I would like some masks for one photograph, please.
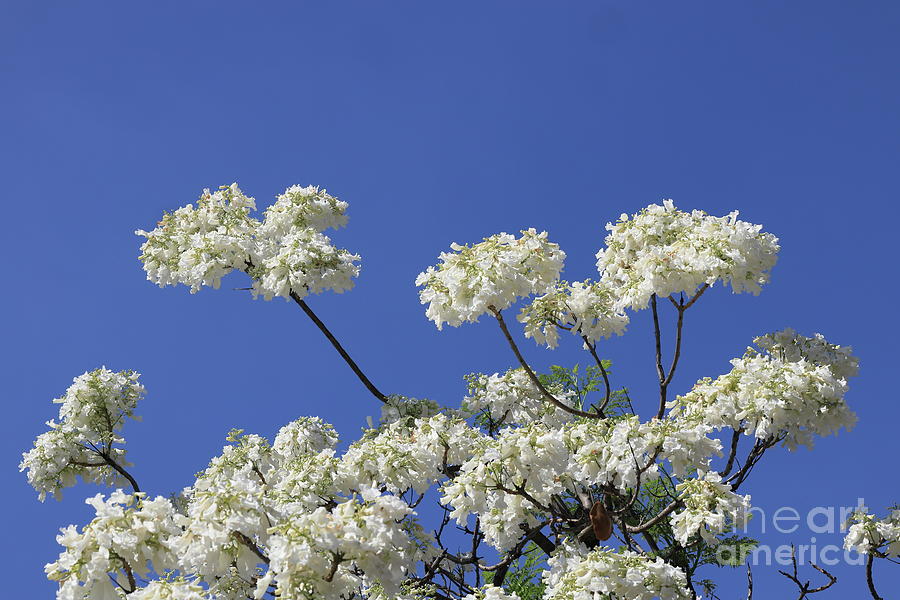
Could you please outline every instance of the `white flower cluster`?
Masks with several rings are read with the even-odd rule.
[[[721,440],[709,437],[713,427],[696,420],[676,418],[654,419],[641,425],[648,446],[661,448],[657,459],[669,461],[673,476],[683,477],[697,469],[707,469],[712,457],[721,455]]]
[[[484,586],[474,591],[474,593],[464,596],[461,600],[519,600],[519,596],[514,593],[509,593],[499,587],[493,586]]]
[[[817,333],[812,337],[807,337],[799,334],[791,328],[755,338],[754,344],[768,354],[786,362],[797,362],[803,360],[816,365],[828,366],[834,373],[838,377],[846,380],[857,375],[859,368],[858,358],[852,354],[852,347],[835,345],[828,342],[821,333]]]
[[[619,306],[619,299],[615,291],[603,282],[558,282],[552,290],[541,296],[534,298],[520,313],[517,318],[525,325],[525,336],[551,348],[557,347],[560,325],[575,335],[583,336],[592,343],[601,339],[623,334],[630,319]]]
[[[419,419],[427,419],[439,413],[442,408],[438,403],[432,400],[412,398],[400,395],[390,395],[382,405],[380,422],[383,424],[389,424],[404,419],[412,418]]]
[[[612,486],[621,491],[636,486],[640,469],[650,463],[642,475],[646,480],[656,478],[658,470],[656,459],[670,461],[675,476],[683,476],[691,470],[707,466],[711,457],[720,453],[721,445],[719,441],[706,436],[710,428],[680,420],[655,419],[642,424],[636,415],[615,420],[577,422],[566,431],[566,443],[573,451],[573,461],[568,471],[579,481],[594,485]]]
[[[237,570],[237,576],[248,581],[255,575],[259,558],[245,542],[245,538],[264,545],[268,539],[270,501],[266,496],[266,473],[272,470],[273,458],[269,443],[259,436],[251,435],[238,438],[235,431],[231,437],[238,444],[226,446],[221,455],[213,459],[205,471],[199,475],[193,486],[183,491],[187,502],[186,516],[183,520],[184,532],[176,544],[182,566],[211,585],[229,574],[233,565]]]
[[[348,220],[346,213],[349,204],[340,200],[313,186],[293,185],[277,197],[276,202],[265,210],[265,220],[261,227],[263,236],[276,237],[285,235],[297,229],[309,228],[320,232],[330,228],[337,229],[346,225]]]
[[[57,540],[64,548],[57,561],[46,565],[45,570],[49,579],[60,582],[60,588],[57,594],[58,600],[119,600],[108,573],[116,572],[121,585],[128,586],[128,572],[132,577],[148,575],[148,562],[157,573],[176,568],[176,553],[171,541],[182,533],[176,522],[174,509],[170,501],[161,497],[150,500],[144,499],[142,494],[127,494],[117,489],[106,499],[100,494],[85,501],[95,509],[96,516],[80,533],[73,524],[63,529]]]
[[[651,600],[655,598],[666,600],[687,600],[695,597],[687,587],[687,579],[682,571],[659,558],[651,559],[646,556],[629,551],[618,552],[599,547],[589,552],[582,546],[566,545],[559,548],[553,557],[549,559],[550,570],[544,573],[544,581],[546,585],[545,600],[586,600],[590,598],[615,598],[619,600]]]
[[[338,441],[338,436],[332,425],[324,422],[319,417],[302,417],[281,428],[274,439],[273,448],[274,452],[284,460],[287,460],[334,449]]]
[[[769,272],[777,260],[778,241],[773,235],[761,232],[761,226],[739,221],[736,211],[725,217],[714,217],[698,210],[688,213],[676,209],[671,200],[665,200],[662,205],[651,205],[631,217],[624,213],[616,224],[607,224],[606,248],[597,252],[597,267],[601,275],[601,280],[616,290],[622,307],[645,308],[653,294],[663,297],[676,293],[692,294],[703,284],[711,285],[717,281],[730,284],[735,293],[747,291],[756,294],[769,279]]]
[[[119,572],[120,583],[131,575],[147,576],[149,567],[158,575],[177,569],[185,578],[159,581],[134,592],[138,598],[179,600],[261,598],[272,586],[281,597],[309,599],[358,593],[376,583],[387,593],[394,593],[418,560],[431,555],[422,550],[431,538],[413,521],[411,508],[398,496],[383,496],[370,484],[379,477],[343,465],[333,452],[338,440],[333,428],[317,418],[301,418],[281,428],[271,445],[263,437],[231,431],[228,444],[183,494],[184,510],[176,511],[173,502],[160,498],[151,501],[117,491],[106,502],[99,496],[89,501],[97,511],[97,517],[81,534],[72,526],[58,538],[66,549],[57,562],[47,567],[50,578],[61,582],[60,600],[119,600],[107,573]],[[466,440],[482,435],[459,419],[439,414],[408,427],[405,419],[380,428],[376,436],[394,441],[396,453],[415,452],[436,480],[443,456],[459,462]],[[344,498],[335,482],[340,471],[353,495]],[[420,473],[406,474],[401,466],[396,473],[412,482]],[[354,461],[352,448],[345,460],[350,465]],[[268,554],[269,570],[261,568]]]
[[[369,429],[360,440],[352,444],[341,459],[339,470],[340,486],[346,491],[358,490],[361,484],[384,488],[393,493],[401,493],[409,488],[422,494],[439,479],[447,465],[458,465],[469,459],[472,454],[474,446],[483,436],[479,431],[470,427],[461,419],[440,414],[421,419],[402,419],[376,429]]]
[[[731,486],[721,482],[721,476],[713,471],[698,474],[696,478],[686,480],[677,485],[676,490],[685,507],[670,518],[676,538],[682,545],[687,545],[691,537],[698,534],[709,544],[719,543],[715,535],[728,531],[731,526],[743,526],[749,517],[750,503],[750,495],[742,496],[731,491]]]
[[[518,539],[524,527],[536,526],[556,495],[573,494],[585,487],[611,487],[624,492],[636,485],[640,475],[644,481],[658,477],[658,466],[653,457],[668,459],[682,471],[707,465],[711,453],[719,452],[719,443],[700,434],[679,433],[673,425],[655,420],[642,424],[636,416],[613,420],[580,420],[558,428],[551,428],[540,422],[502,429],[496,438],[483,437],[475,444],[471,458],[462,464],[458,475],[442,485],[442,503],[453,507],[451,515],[462,525],[470,514],[478,514],[486,541],[500,550],[509,549]]]
[[[142,247],[141,259],[149,280],[161,286],[183,284],[190,286],[192,294],[204,286],[219,287],[221,278],[233,270],[247,271],[253,279],[253,293],[268,300],[276,296],[288,298],[293,294],[299,297],[329,289],[340,293],[353,287],[353,278],[359,274],[359,256],[335,247],[322,231],[331,227],[337,228],[346,224],[346,203],[315,187],[292,186],[279,196],[274,204],[266,210],[264,220],[260,221],[249,214],[255,209],[255,200],[243,194],[236,183],[214,192],[205,189],[195,209],[191,204],[166,215],[151,232],[140,230],[135,233],[147,238]]]
[[[690,419],[698,419],[716,428],[731,427],[761,439],[778,438],[792,451],[799,445],[812,447],[814,435],[828,435],[836,432],[842,427],[849,429],[855,424],[856,416],[847,406],[844,399],[848,382],[836,373],[847,374],[856,359],[839,352],[837,360],[830,352],[818,352],[820,348],[833,347],[821,338],[816,338],[811,346],[815,351],[807,357],[799,350],[803,345],[771,345],[774,354],[762,354],[752,348],[741,358],[732,360],[732,371],[715,379],[706,378],[699,381],[690,392],[670,403],[674,414]],[[760,337],[765,347],[781,335]],[[827,361],[823,363],[812,362],[813,358]]]
[[[198,200],[196,209],[190,204],[165,215],[153,231],[137,230],[136,234],[145,237],[140,256],[149,280],[161,286],[181,284],[189,285],[193,294],[203,286],[218,288],[223,277],[233,270],[244,270],[251,255],[254,231],[259,223],[249,215],[255,208],[255,200],[244,195],[235,182],[230,186],[224,186],[215,192],[205,189]]]
[[[560,430],[547,428],[538,422],[519,428],[506,428],[494,439],[486,437],[479,440],[472,457],[462,464],[459,474],[441,487],[442,504],[452,506],[453,510],[450,514],[462,526],[470,514],[478,514],[485,540],[499,550],[505,550],[513,546],[522,534],[522,525],[533,527],[540,521],[542,510],[535,502],[545,506],[549,505],[552,495],[561,493],[567,489],[565,478],[571,454],[566,446]]]
[[[411,514],[411,509],[396,496],[374,496],[362,502],[347,499],[330,510],[323,507],[308,514],[296,516],[273,527],[269,550],[269,573],[259,581],[255,598],[262,598],[272,581],[276,584],[275,596],[299,600],[316,600],[323,598],[350,597],[367,586],[367,578],[378,582],[385,594],[398,593],[402,582],[414,564],[415,547],[397,524]]]
[[[175,579],[170,581],[164,580],[158,580],[152,581],[146,586],[135,591],[128,595],[129,600],[210,600],[204,589],[195,583],[181,579]]]
[[[138,382],[139,374],[132,371],[113,372],[103,367],[76,377],[64,396],[52,402],[60,404],[59,423],[51,421],[46,424],[52,429],[38,436],[31,450],[24,453],[19,469],[27,472],[28,481],[38,492],[41,501],[49,492],[59,498],[61,489],[74,485],[79,475],[84,481],[114,485],[122,482],[119,474],[104,462],[97,451],[102,451],[119,464],[124,465],[125,449],[112,445],[125,443],[119,434],[126,418],[135,418],[133,410],[144,394],[144,387]]]
[[[464,322],[475,322],[492,307],[498,310],[506,309],[519,298],[547,292],[557,280],[566,255],[557,244],[548,241],[546,232],[538,233],[533,229],[522,230],[520,238],[504,233],[493,235],[472,246],[451,243],[451,252],[440,253],[440,265],[429,267],[415,279],[416,285],[423,288],[420,292],[421,304],[428,304],[425,315],[441,329],[444,323],[457,326]]]
[[[494,425],[504,425],[527,424],[539,421],[551,427],[558,427],[574,419],[573,415],[550,404],[533,383],[523,368],[509,369],[503,374],[495,373],[491,375],[473,374],[467,376],[468,386],[468,394],[463,401],[463,409],[470,414],[482,413],[488,416]],[[547,390],[562,403],[579,409],[577,394],[564,390],[559,386],[550,386]]]
[[[844,539],[844,549],[853,550],[863,554],[875,554],[896,558],[900,557],[900,508],[895,508],[884,519],[878,519],[875,515],[867,514],[864,510],[858,511],[851,516],[850,520],[851,524]]]

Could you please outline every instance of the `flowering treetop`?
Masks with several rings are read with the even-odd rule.
[[[382,418],[340,453],[335,429],[315,417],[302,417],[284,426],[272,441],[234,429],[222,451],[178,496],[152,498],[140,490],[125,458],[121,428],[145,393],[136,373],[102,368],[79,376],[60,401],[59,422],[51,421],[19,465],[42,499],[82,480],[132,488],[88,499],[97,516],[85,527],[68,526],[58,537],[63,553],[45,569],[64,600],[188,600],[364,598],[384,600],[679,599],[697,598],[697,568],[720,562],[711,547],[739,549],[753,541],[734,534],[747,515],[751,498],[741,492],[754,466],[774,447],[812,446],[815,437],[851,427],[856,419],[844,400],[848,381],[858,370],[850,349],[788,330],[759,337],[727,374],[701,380],[688,392],[671,398],[668,390],[679,362],[686,314],[716,282],[756,294],[767,281],[779,249],[776,237],[736,218],[680,211],[668,200],[610,225],[605,248],[597,252],[599,279],[568,282],[560,279],[566,254],[542,232],[500,233],[473,245],[454,244],[415,280],[428,317],[439,328],[493,317],[511,350],[514,367],[503,373],[469,375],[467,395],[458,408],[381,392],[307,304],[307,295],[351,289],[360,257],[337,247],[321,232],[346,225],[348,204],[315,187],[291,186],[258,218],[255,202],[234,184],[201,194],[200,200],[166,215],[145,237],[140,256],[150,282],[216,288],[231,270],[250,276],[254,296],[291,299],[312,319],[371,394],[382,403]],[[659,393],[643,418],[624,387],[613,386],[609,362],[600,358],[599,341],[624,332],[634,310],[652,308]],[[571,333],[593,363],[585,370],[555,367],[542,375],[526,360],[503,314],[521,299],[527,300],[518,315],[527,336],[552,348],[560,343],[559,331]],[[884,521],[860,512],[846,544],[869,555],[869,586],[872,558],[896,556],[900,541],[895,513]],[[660,303],[672,304],[676,344],[664,367]],[[439,510],[425,510],[424,498],[437,501]]]

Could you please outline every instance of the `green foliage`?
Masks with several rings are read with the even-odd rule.
[[[557,389],[566,392],[574,393],[578,400],[577,405],[581,409],[588,405],[599,405],[606,394],[606,384],[603,374],[604,369],[608,376],[611,371],[611,361],[602,360],[603,369],[596,365],[590,365],[582,370],[578,364],[571,368],[556,365],[550,366],[550,373],[537,375],[541,382],[547,389]],[[617,417],[634,413],[625,388],[618,390],[612,390],[610,394],[610,400],[606,407],[605,412],[609,417]],[[589,399],[589,395],[595,393],[600,396]]]
[[[546,568],[546,557],[538,546],[530,542],[525,548],[522,556],[510,568],[505,578],[503,587],[509,592],[515,593],[523,600],[541,600],[545,587],[541,580],[541,575]],[[485,572],[485,581],[490,585],[493,581],[495,572]]]
[[[717,546],[704,545],[703,564],[711,564],[721,566],[739,567],[746,563],[747,557],[751,554],[758,544],[758,541],[752,538],[734,535],[729,537],[721,538]]]

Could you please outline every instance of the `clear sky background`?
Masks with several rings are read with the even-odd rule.
[[[62,502],[39,502],[15,467],[73,377],[98,366],[141,371],[149,395],[126,434],[134,474],[148,492],[165,494],[180,489],[218,452],[230,427],[268,435],[299,415],[321,415],[350,440],[379,408],[295,304],[251,300],[241,275],[226,279],[220,291],[155,288],[143,278],[134,229],[152,228],[163,212],[194,201],[202,189],[236,181],[264,207],[289,184],[319,184],[350,203],[350,225],[331,237],[364,257],[362,275],[352,293],[311,297],[310,303],[382,390],[458,405],[464,393],[463,373],[507,369],[514,360],[492,321],[439,332],[424,316],[412,280],[454,241],[469,242],[500,231],[545,228],[569,255],[564,277],[591,278],[607,222],[663,198],[719,215],[734,211],[781,237],[782,252],[771,283],[759,297],[735,296],[718,286],[688,313],[684,361],[673,386],[682,393],[700,376],[722,374],[756,335],[788,326],[854,346],[863,366],[847,398],[861,419],[854,431],[818,441],[815,451],[772,451],[745,490],[764,509],[854,505],[859,496],[876,509],[900,500],[897,472],[897,196],[900,159],[900,5],[894,2],[776,1],[749,2],[351,2],[327,3],[159,2],[5,2],[0,5],[0,161],[7,216],[0,251],[7,261],[0,304],[3,316],[2,375],[6,413],[0,447],[7,597],[52,598],[41,568],[57,555],[57,528],[90,517],[82,500],[97,491],[85,485],[68,490]],[[601,345],[601,353],[615,362],[614,384],[630,386],[637,406],[649,414],[655,392],[651,325],[646,311],[634,316],[627,336]],[[522,342],[536,367],[587,361],[572,339],[554,353]],[[840,565],[833,598],[864,597],[863,568]],[[794,597],[787,580],[759,567],[756,592],[763,597]],[[881,562],[876,576],[884,595],[900,588],[900,567]],[[791,535],[766,536],[767,543],[808,543],[814,535],[803,525]],[[744,573],[726,569],[719,574],[734,597],[742,597]],[[840,536],[818,535],[817,544],[840,543]]]

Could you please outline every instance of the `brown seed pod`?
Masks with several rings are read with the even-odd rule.
[[[598,501],[593,504],[589,514],[591,525],[595,536],[599,541],[604,541],[610,538],[612,534],[612,522],[605,508],[601,502]]]

